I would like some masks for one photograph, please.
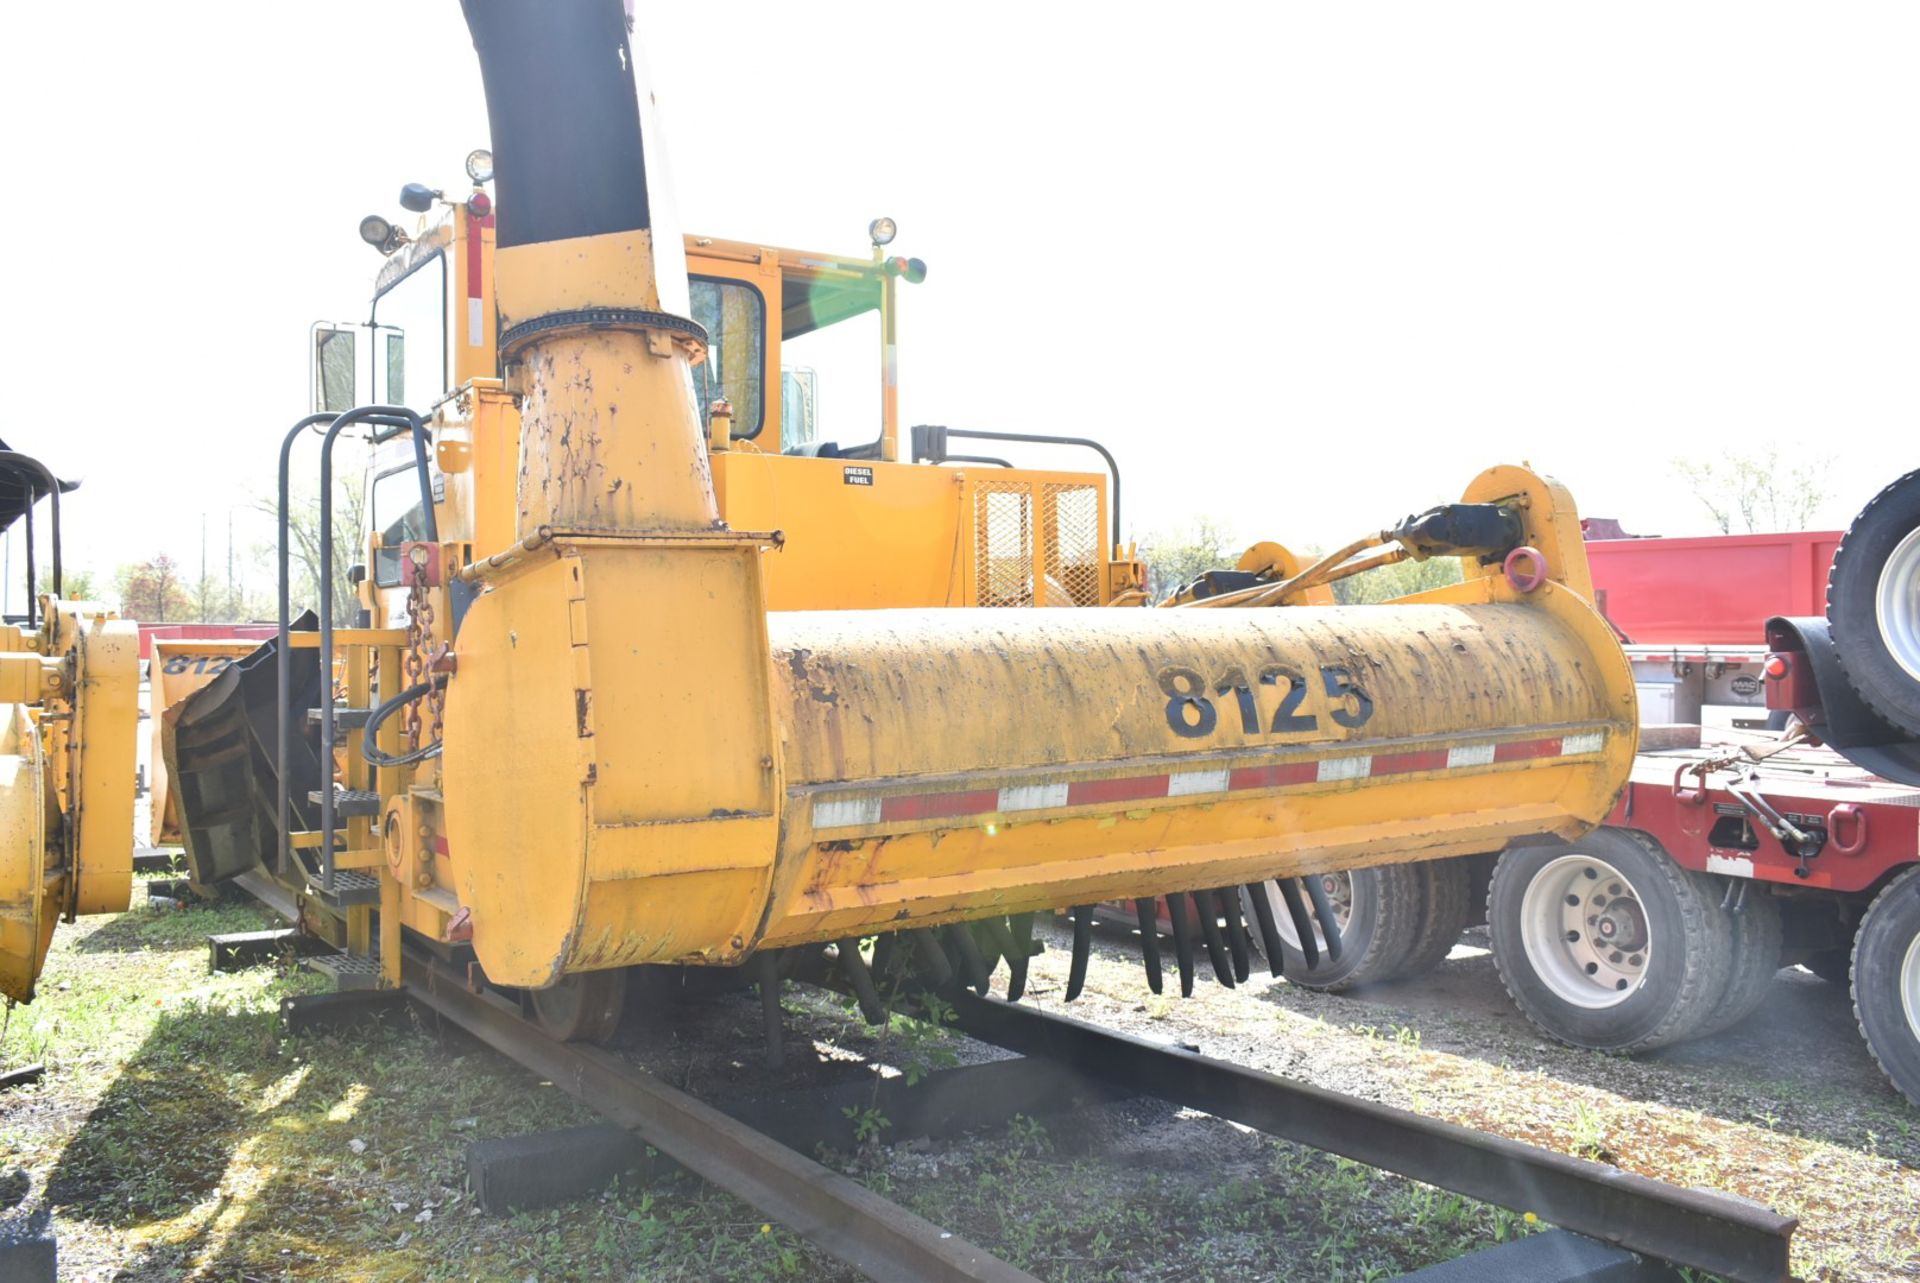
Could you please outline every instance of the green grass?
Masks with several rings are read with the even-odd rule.
[[[746,1205],[684,1175],[633,1181],[569,1207],[503,1218],[475,1214],[463,1181],[470,1140],[582,1123],[592,1116],[563,1092],[460,1038],[404,1020],[378,1031],[287,1038],[276,1019],[280,999],[323,983],[287,962],[232,975],[208,975],[205,935],[268,925],[253,908],[214,905],[137,911],[60,928],[37,1002],[7,1015],[0,1065],[44,1061],[46,1079],[0,1098],[0,1201],[51,1213],[70,1275],[137,1282],[180,1279],[505,1280],[842,1280],[855,1276]],[[829,1162],[931,1221],[1052,1282],[1110,1280],[1197,1283],[1297,1277],[1356,1283],[1390,1276],[1531,1230],[1525,1217],[1205,1118],[1172,1119],[1143,1105],[1014,1126],[976,1140],[825,1156]],[[792,1021],[844,1048],[879,1049],[893,1064],[934,1070],[950,1061],[950,1037],[935,1026],[900,1019],[876,1035],[832,999],[797,989],[786,998]],[[1572,1150],[1639,1145],[1632,1114],[1585,1097],[1535,1125]],[[1816,1278],[1872,1277],[1872,1260],[1830,1240],[1795,1262]],[[1354,1039],[1403,1069],[1436,1057],[1395,1026]],[[1667,1174],[1683,1183],[1725,1180],[1717,1162]],[[886,1119],[874,1113],[867,1131],[894,1140]]]
[[[268,967],[222,976],[207,975],[206,934],[268,925],[251,907],[208,906],[131,912],[61,928],[36,1003],[10,1013],[0,1063],[45,1062],[47,1078],[0,1101],[0,1156],[14,1176],[0,1185],[28,1210],[51,1209],[64,1267],[72,1274],[131,1280],[209,1278],[600,1280],[605,1278],[778,1280],[822,1277],[822,1261],[743,1204],[684,1177],[551,1212],[506,1218],[473,1215],[463,1185],[468,1141],[589,1121],[581,1105],[488,1052],[466,1050],[412,1024],[343,1036],[285,1037],[278,1022],[279,999],[323,984],[308,972]]]

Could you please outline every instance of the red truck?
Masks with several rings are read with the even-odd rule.
[[[1319,966],[1297,956],[1298,933],[1279,915],[1293,982],[1334,991],[1430,968],[1484,907],[1495,963],[1513,1000],[1540,1029],[1569,1044],[1622,1053],[1644,1050],[1727,1028],[1761,1006],[1780,966],[1801,964],[1835,984],[1849,984],[1866,1042],[1898,1090],[1920,1105],[1920,471],[1889,485],[1844,533],[1668,540],[1610,539],[1589,543],[1597,593],[1634,659],[1642,693],[1642,746],[1633,774],[1608,823],[1574,843],[1543,841],[1484,856],[1323,876],[1316,888],[1332,906],[1340,957],[1328,960],[1324,927],[1310,920]],[[1780,731],[1762,733],[1763,718],[1702,729],[1701,711],[1723,703],[1770,710]]]

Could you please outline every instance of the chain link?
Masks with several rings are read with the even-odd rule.
[[[407,601],[407,644],[403,687],[408,689],[432,682],[435,652],[448,650],[450,646],[433,647],[434,609],[429,585],[428,560],[423,547],[416,546],[409,560],[412,572]],[[443,737],[444,689],[431,685],[425,699],[410,701],[403,709],[403,724],[409,753],[419,750],[424,735],[428,744],[438,743]],[[421,715],[423,703],[428,716]]]

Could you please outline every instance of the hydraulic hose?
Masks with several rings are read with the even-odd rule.
[[[446,674],[437,674],[428,681],[408,688],[378,706],[365,722],[360,746],[363,759],[375,767],[391,768],[416,764],[436,756],[441,752],[442,742],[438,740],[400,755],[387,755],[375,745],[375,737],[383,724],[393,713],[445,686],[447,679]]]

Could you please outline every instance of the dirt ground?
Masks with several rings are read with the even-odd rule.
[[[12,1014],[0,1061],[44,1060],[48,1079],[0,1099],[0,1189],[14,1222],[50,1217],[69,1280],[192,1279],[843,1280],[854,1276],[744,1205],[684,1176],[631,1183],[567,1208],[500,1218],[478,1214],[462,1184],[470,1140],[587,1121],[579,1105],[488,1053],[413,1022],[371,1036],[287,1038],[276,1030],[275,1004],[313,978],[272,968],[209,977],[203,936],[255,923],[253,908],[137,909],[60,928],[41,1000]],[[1802,973],[1782,973],[1763,1012],[1725,1035],[1633,1062],[1570,1051],[1543,1041],[1507,1003],[1482,944],[1470,935],[1436,975],[1350,997],[1321,996],[1265,979],[1228,993],[1203,976],[1194,1000],[1150,996],[1126,934],[1101,927],[1085,996],[1065,1006],[1066,933],[1047,927],[1048,952],[1034,960],[1029,1002],[1087,1019],[1675,1181],[1739,1192],[1801,1217],[1795,1275],[1824,1281],[1920,1278],[1920,1116],[1884,1084],[1858,1041],[1843,994]],[[984,1136],[822,1154],[824,1162],[1049,1281],[1378,1280],[1533,1230],[1523,1209],[1495,1209],[1157,1102],[1135,1101],[1015,1124]],[[673,1083],[717,1098],[871,1075],[869,1061],[916,1073],[999,1054],[912,1020],[871,1031],[834,996],[790,986],[785,1003],[793,1065],[775,1081],[759,1066],[758,1003],[738,992],[683,1006],[644,994],[618,1045]],[[883,1137],[891,1122],[878,1114],[859,1121]]]

